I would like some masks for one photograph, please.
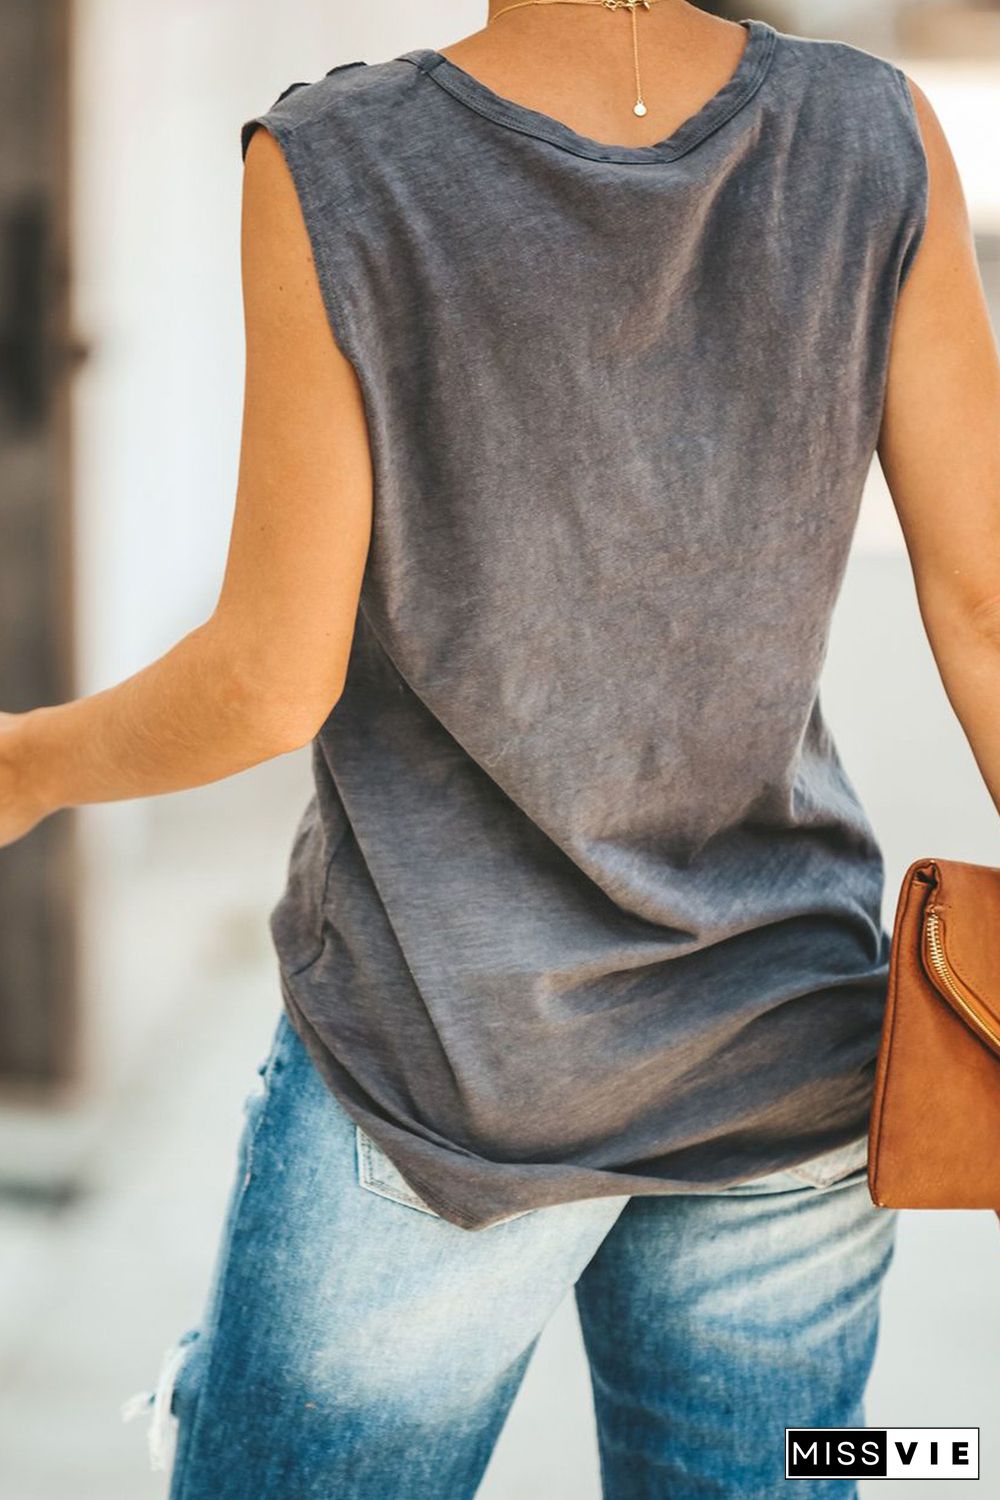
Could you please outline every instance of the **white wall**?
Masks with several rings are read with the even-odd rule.
[[[834,35],[857,41],[873,50],[885,50],[890,46],[895,23],[895,11],[899,7],[886,4],[872,4],[870,0],[784,0],[792,17],[789,27],[814,36]]]

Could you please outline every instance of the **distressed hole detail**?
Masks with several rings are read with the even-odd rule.
[[[128,1398],[121,1406],[121,1419],[127,1423],[146,1411],[150,1416],[147,1438],[150,1467],[153,1472],[165,1471],[170,1467],[175,1449],[178,1424],[174,1399],[178,1378],[194,1343],[200,1336],[200,1329],[191,1329],[179,1341],[164,1352],[155,1389],[138,1392]]]

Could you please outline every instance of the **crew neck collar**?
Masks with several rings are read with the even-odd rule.
[[[725,84],[667,137],[648,145],[620,145],[602,142],[576,131],[562,121],[500,95],[483,82],[432,48],[413,49],[396,60],[409,62],[456,99],[497,124],[546,141],[576,155],[604,162],[670,162],[688,153],[728,121],[749,102],[765,78],[774,53],[779,32],[766,22],[748,18],[739,22],[749,33],[737,68]]]

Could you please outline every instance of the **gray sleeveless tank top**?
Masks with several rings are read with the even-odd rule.
[[[831,618],[879,430],[894,308],[925,225],[926,163],[906,77],[890,63],[846,44],[802,39],[749,19],[744,54],[731,81],[667,139],[644,147],[604,144],[500,95],[432,49],[339,68],[313,84],[296,84],[243,129],[243,150],[260,124],[277,138],[299,193],[333,334],[359,375],[375,472],[374,528],[345,690],[312,745],[315,788],[294,839],[286,886],[270,916],[286,1012],[332,1092],[430,1208],[473,1230],[546,1205],[592,1196],[706,1191],[796,1164],[865,1132],[885,996],[889,935],[882,923],[883,857],[821,712],[818,687]]]

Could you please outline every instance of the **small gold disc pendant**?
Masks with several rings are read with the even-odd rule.
[[[640,98],[633,107],[633,113],[639,117],[644,117],[647,113],[647,106]]]

